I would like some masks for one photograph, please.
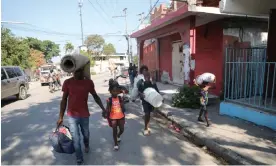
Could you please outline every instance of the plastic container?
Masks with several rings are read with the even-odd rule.
[[[216,78],[214,74],[210,73],[204,73],[198,76],[197,77],[195,80],[196,84],[200,85],[204,82],[214,83]]]
[[[145,97],[145,101],[146,101],[152,105],[152,106],[156,107],[160,107],[162,105],[163,97],[153,88],[149,88],[145,89],[143,93],[144,93]]]

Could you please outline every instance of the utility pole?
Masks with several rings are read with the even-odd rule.
[[[141,23],[140,24],[142,25],[144,17],[144,12],[141,13],[137,15],[141,17],[139,20]]]
[[[82,12],[83,0],[79,0],[78,7],[79,5],[80,13],[80,18],[81,28],[82,42],[82,47],[84,44],[84,40],[83,33],[83,29],[82,16]]]
[[[133,54],[132,49],[132,41],[131,43],[130,38],[128,34],[127,25],[127,8],[125,8],[123,9],[124,15],[117,16],[113,16],[113,18],[122,18],[122,16],[125,20],[125,35],[124,35],[126,39],[127,43],[127,51],[128,59],[129,63],[131,63],[133,59],[132,58],[132,52]]]

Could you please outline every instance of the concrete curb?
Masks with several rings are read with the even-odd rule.
[[[177,117],[173,117],[173,115],[170,115],[168,111],[164,110],[157,110],[157,112],[169,120],[177,124],[182,127],[181,132],[182,135],[188,138],[193,142],[198,145],[205,146],[217,155],[221,157],[225,160],[231,164],[238,165],[256,165],[263,164],[253,161],[252,161],[243,157],[230,149],[226,148],[222,146],[218,143],[211,139],[206,137],[206,134],[202,131],[198,131],[188,127],[189,126],[190,126],[188,121],[183,124],[183,122],[181,123],[176,119],[180,119]],[[165,104],[164,103],[164,108],[169,107],[171,107],[169,105]]]

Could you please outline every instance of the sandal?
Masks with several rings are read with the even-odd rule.
[[[114,145],[114,150],[117,151],[119,150],[119,146],[117,144],[115,147]]]

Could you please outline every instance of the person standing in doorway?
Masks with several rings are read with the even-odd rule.
[[[73,139],[76,156],[78,166],[79,165],[83,164],[83,155],[81,147],[81,142],[80,131],[83,136],[83,142],[85,146],[85,152],[88,153],[89,151],[89,117],[90,115],[88,107],[88,97],[89,93],[92,95],[95,101],[99,106],[102,110],[104,115],[105,109],[100,98],[96,92],[93,81],[84,77],[84,68],[81,68],[73,73],[73,77],[64,81],[62,89],[63,93],[62,99],[60,105],[60,109],[59,118],[57,122],[57,126],[59,126],[63,123],[63,119],[66,108],[67,108],[67,114],[69,122],[69,126]],[[67,104],[68,101],[68,106]]]

